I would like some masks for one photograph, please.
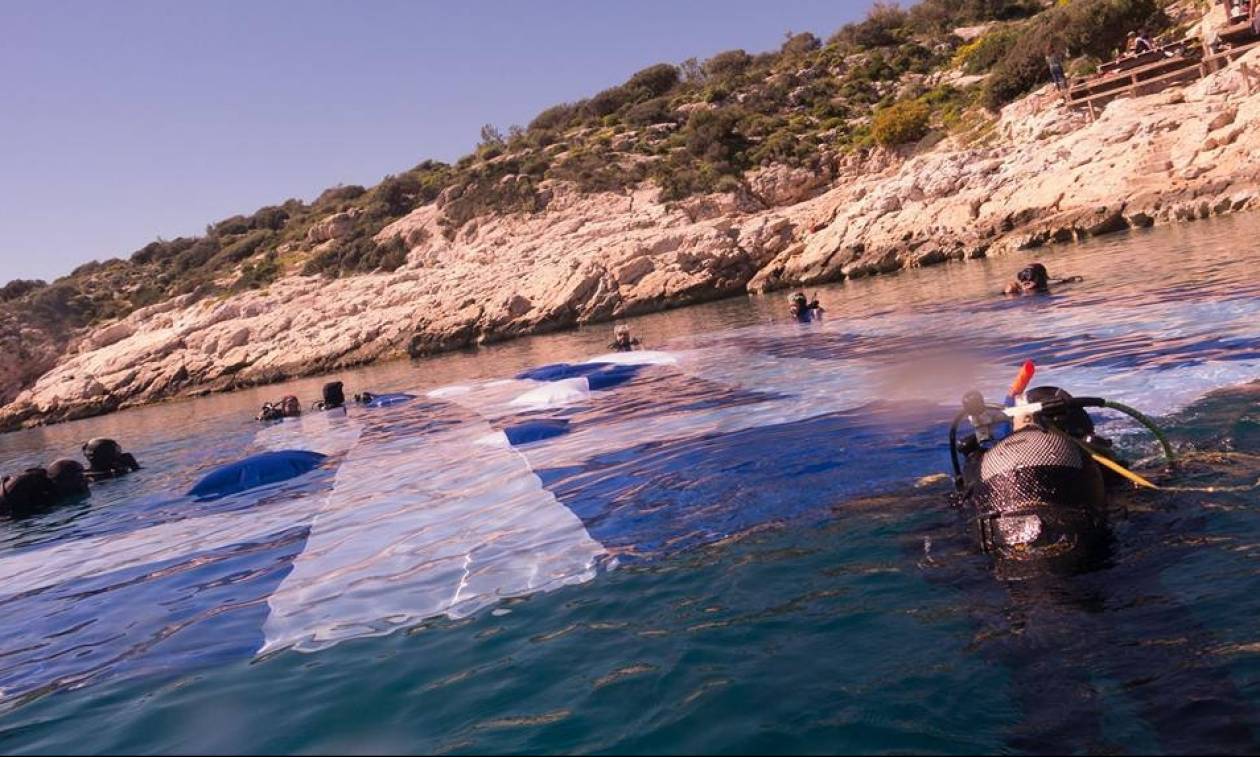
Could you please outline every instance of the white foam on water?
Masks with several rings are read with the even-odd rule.
[[[652,350],[638,350],[640,351],[617,352],[611,352],[582,361],[586,364],[595,363],[605,363],[623,365],[668,365],[677,363],[677,353]]]
[[[427,392],[426,396],[436,399],[443,399],[462,395],[472,391],[472,387],[467,385],[452,385],[441,387]]]
[[[504,435],[483,422],[471,422],[416,440],[404,437],[360,442],[339,469],[326,506],[314,519],[305,551],[295,559],[292,570],[269,599],[270,613],[264,625],[265,642],[259,653],[287,647],[310,652],[352,637],[385,634],[401,626],[442,615],[461,617],[506,598],[591,580],[605,548],[589,536],[580,520],[548,491]]]
[[[517,409],[539,409],[568,406],[589,400],[590,396],[589,382],[584,376],[554,381],[539,382],[531,389],[509,401],[510,406]]]

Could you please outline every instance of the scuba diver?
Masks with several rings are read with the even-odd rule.
[[[608,346],[611,350],[619,352],[626,352],[635,350],[640,346],[640,342],[637,338],[633,338],[627,325],[621,324],[615,327],[614,332],[614,341]]]
[[[1107,541],[1107,488],[1126,479],[1143,486],[1155,486],[1117,460],[1110,441],[1097,435],[1086,407],[1106,407],[1124,412],[1155,433],[1171,461],[1171,448],[1154,424],[1134,409],[1099,398],[1078,398],[1057,387],[1041,386],[1023,393],[1035,370],[1028,361],[1007,396],[1008,404],[1020,397],[1021,404],[1005,408],[986,404],[979,392],[968,392],[950,430],[950,449],[957,493],[956,505],[967,511],[983,551],[994,557],[1002,573],[1013,576],[1029,569],[1080,570],[1100,558]],[[975,431],[959,440],[956,432],[964,419]]]
[[[810,302],[803,292],[797,292],[790,297],[790,316],[799,322],[805,323],[815,320],[820,320],[822,315],[825,311],[821,306],[816,298]]]
[[[89,466],[84,473],[89,481],[94,481],[121,476],[140,469],[139,465],[134,456],[125,452],[115,440],[104,438],[96,438],[84,443],[82,450]]]
[[[278,403],[265,402],[255,420],[262,421],[275,421],[290,417],[297,417],[301,415],[301,403],[295,395],[285,395]]]
[[[48,509],[64,501],[82,499],[90,494],[85,468],[77,461],[63,458],[55,461],[46,468],[38,467],[29,468],[17,475],[5,476],[0,482],[0,515],[20,517]]]
[[[0,481],[0,515],[19,517],[32,514],[50,507],[58,501],[57,487],[44,468],[34,467],[27,469],[20,474],[4,476]]]
[[[333,381],[325,384],[322,389],[322,399],[314,404],[314,408],[318,410],[328,410],[345,407],[345,397],[343,389],[343,382],[339,381]]]
[[[1004,294],[1016,296],[1038,294],[1049,294],[1051,284],[1062,285],[1083,281],[1083,277],[1075,276],[1052,280],[1049,276],[1047,268],[1039,262],[1034,262],[1021,269],[1017,275],[1015,280],[1009,283],[1004,290]]]
[[[47,475],[54,485],[57,495],[61,499],[75,499],[88,496],[90,494],[88,477],[84,466],[76,460],[65,458],[61,458],[50,464],[46,470]]]

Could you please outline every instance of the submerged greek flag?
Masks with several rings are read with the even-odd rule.
[[[1158,415],[1179,408],[1213,388],[1249,381],[1260,375],[1260,322],[1254,297],[1197,303],[1171,316],[1152,305],[1110,310],[1104,323],[1073,307],[1034,309],[978,334],[951,311],[892,314],[861,321],[764,326],[722,333],[696,349],[618,353],[528,370],[514,377],[410,392],[364,407],[306,415],[261,429],[240,457],[292,449],[305,454],[279,473],[215,472],[229,486],[209,497],[210,483],[186,495],[152,496],[113,513],[93,513],[0,555],[0,603],[10,621],[0,644],[0,688],[7,697],[90,682],[101,675],[176,670],[289,649],[314,651],[355,638],[384,634],[437,617],[463,618],[509,598],[584,584],[627,562],[656,559],[726,539],[771,522],[834,517],[853,496],[907,488],[917,477],[946,470],[944,431],[963,391],[977,386],[996,394],[1022,359],[1035,358],[1045,379],[1078,393],[1101,394]]]

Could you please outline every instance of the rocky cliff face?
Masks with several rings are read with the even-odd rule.
[[[223,390],[401,356],[415,356],[744,293],[832,281],[1060,242],[1164,222],[1189,221],[1260,205],[1260,83],[1259,50],[1240,63],[1186,89],[1111,103],[1094,123],[1041,94],[1007,107],[984,146],[964,147],[950,140],[907,156],[882,153],[837,159],[820,173],[776,167],[751,175],[743,191],[662,204],[648,186],[627,193],[579,194],[563,183],[551,183],[545,212],[477,217],[448,239],[440,222],[448,197],[418,209],[382,230],[378,238],[401,237],[410,248],[407,264],[397,271],[335,280],[296,276],[223,300],[172,299],[82,335],[60,357],[47,339],[22,342],[19,365],[0,368],[0,397],[15,397],[0,410],[0,429],[80,417],[180,395]],[[311,231],[335,239],[336,217]]]

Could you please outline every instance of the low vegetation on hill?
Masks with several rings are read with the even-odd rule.
[[[1162,29],[1167,23],[1157,0],[925,0],[906,9],[878,2],[862,21],[846,25],[824,40],[809,32],[788,33],[778,51],[756,53],[732,49],[707,59],[653,65],[586,99],[547,108],[524,127],[483,127],[478,148],[452,165],[429,160],[370,187],[338,185],[309,203],[293,199],[209,225],[202,236],[153,241],[126,257],[88,263],[54,282],[16,280],[0,289],[0,307],[29,325],[60,336],[181,294],[202,298],[264,286],[291,272],[334,277],[398,268],[407,256],[403,240],[374,241],[381,228],[424,204],[442,203],[442,229],[452,238],[468,220],[487,213],[536,212],[545,208],[548,195],[540,186],[549,179],[571,182],[584,192],[619,191],[647,180],[656,184],[664,201],[677,201],[697,193],[739,190],[748,171],[775,164],[812,168],[842,152],[903,145],[946,134],[980,139],[995,110],[1046,81],[1044,54],[1067,49],[1078,69],[1111,54],[1131,28]],[[968,40],[956,33],[969,26]]]

